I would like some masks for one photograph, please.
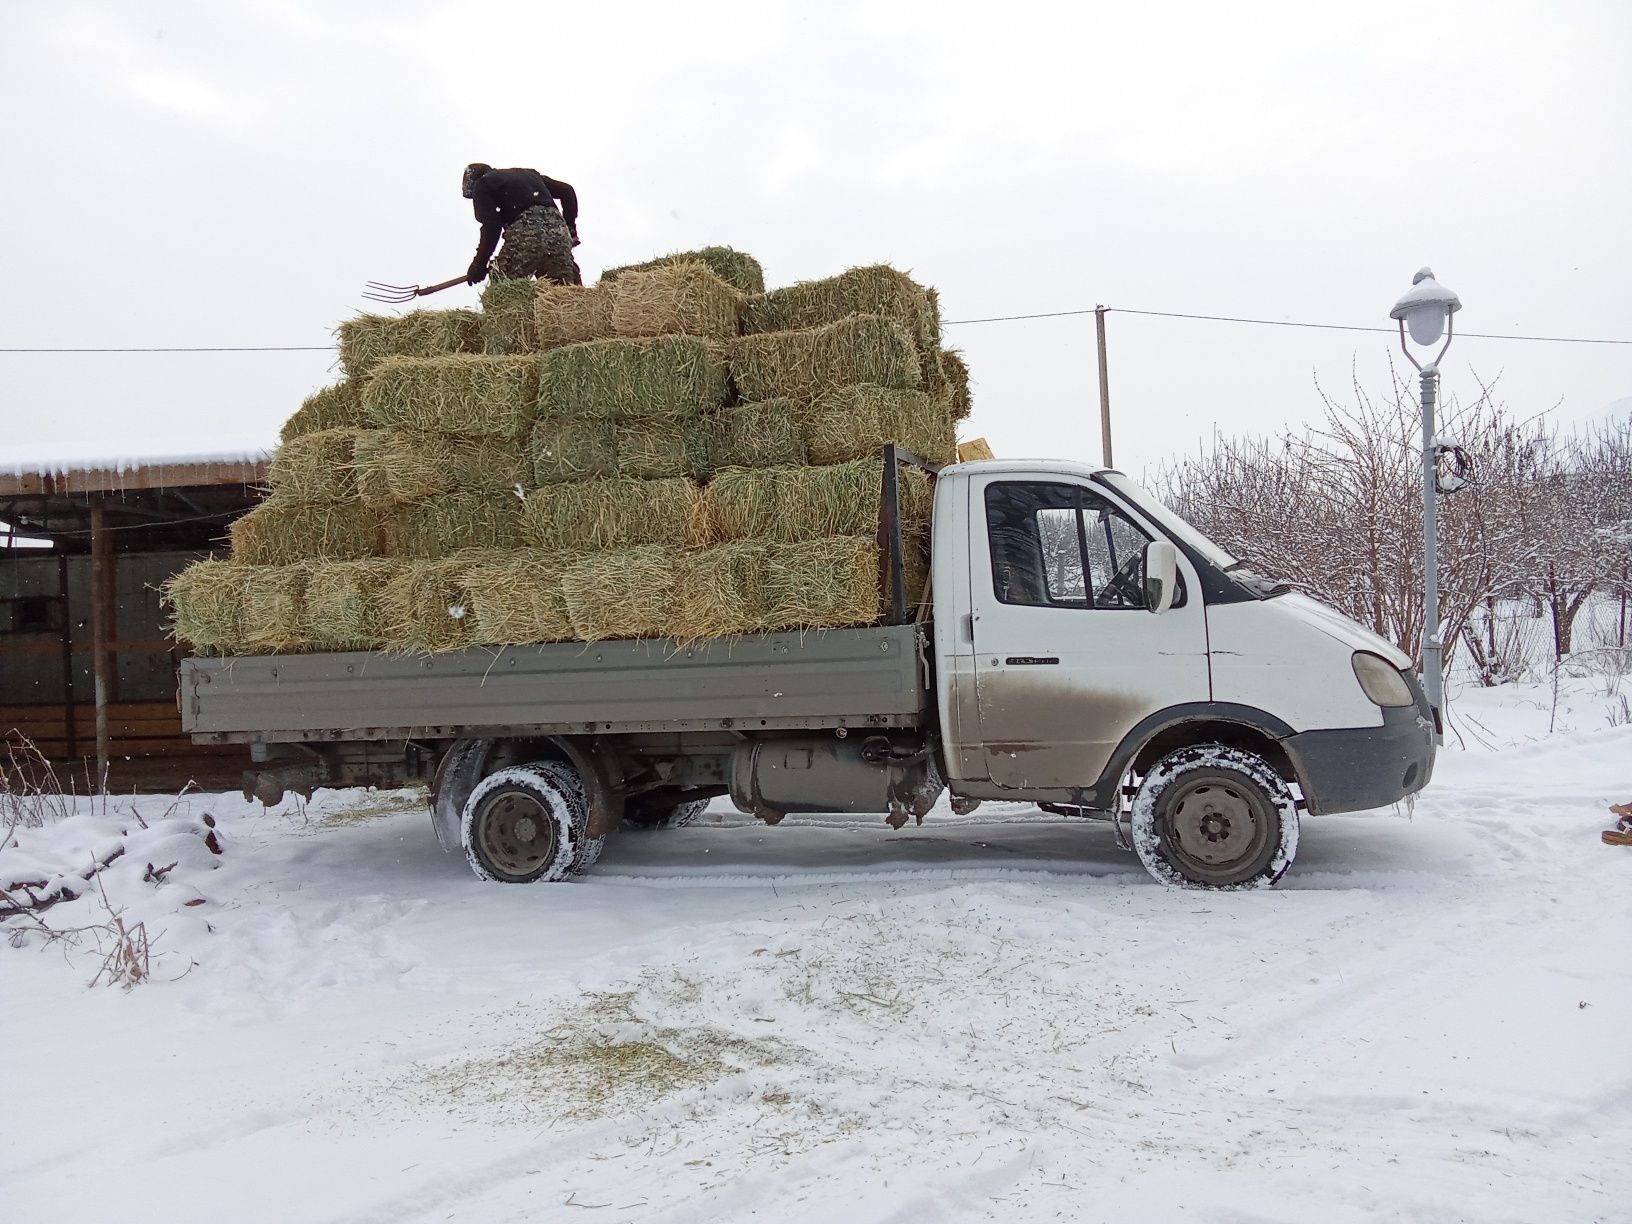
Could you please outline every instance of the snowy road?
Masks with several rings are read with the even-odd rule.
[[[805,821],[765,830],[719,811],[705,828],[620,835],[593,876],[569,886],[484,886],[440,850],[411,798],[329,792],[309,809],[264,811],[228,796],[191,797],[185,812],[218,818],[225,854],[187,857],[160,887],[109,871],[110,893],[159,938],[158,981],[129,992],[84,988],[95,962],[83,948],[0,948],[5,1002],[0,1061],[11,1123],[0,1166],[8,1217],[138,1221],[836,1221],[1022,1220],[1263,1221],[1606,1221],[1632,1219],[1632,853],[1599,845],[1605,803],[1629,797],[1632,729],[1602,725],[1491,751],[1448,752],[1416,811],[1307,820],[1298,865],[1280,891],[1222,896],[1161,889],[1101,826],[1010,808],[893,832],[871,821]],[[113,809],[54,830],[19,830],[15,855],[92,842],[129,819]]]

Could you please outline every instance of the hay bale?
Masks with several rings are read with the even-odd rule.
[[[618,639],[668,636],[675,625],[677,574],[681,553],[660,545],[593,554],[568,566],[561,578],[561,588],[576,639],[587,642]]]
[[[633,480],[620,478],[550,485],[531,491],[524,506],[522,537],[530,547],[557,552],[580,552],[648,545],[664,545],[680,548],[693,541],[699,528],[700,491],[690,479]]]
[[[610,418],[545,416],[539,417],[535,425],[531,448],[535,484],[540,485],[612,477],[618,474],[617,422]]]
[[[531,484],[531,461],[519,445],[507,439],[461,436],[437,433],[378,430],[361,432],[356,439],[354,465],[355,483],[365,503],[385,507],[419,501],[437,495],[456,492],[507,491]]]
[[[233,560],[240,565],[285,565],[317,560],[355,560],[380,554],[382,541],[380,517],[358,501],[303,501],[275,495],[233,522],[230,527]]]
[[[428,654],[460,649],[470,644],[472,628],[468,592],[463,580],[464,572],[478,560],[478,553],[467,551],[461,555],[433,560],[403,561],[384,582],[378,593],[378,613],[386,649],[413,654]]]
[[[878,622],[881,617],[880,564],[878,545],[872,536],[853,535],[815,539],[782,547],[770,553],[763,571],[762,596],[766,628],[783,631],[864,626]]]
[[[764,543],[739,541],[684,554],[676,562],[675,614],[671,634],[682,642],[762,631],[769,627],[764,600],[764,571],[769,549]]]
[[[972,412],[972,398],[968,366],[959,350],[949,348],[940,351],[941,367],[947,383],[947,393],[954,421],[966,419]]]
[[[538,550],[520,550],[471,564],[463,571],[461,579],[469,600],[470,640],[473,645],[525,644],[573,640],[575,634],[561,586],[563,572],[577,557]]]
[[[537,409],[539,364],[537,357],[460,355],[435,358],[393,357],[381,361],[362,392],[363,408],[369,425],[378,428],[519,439],[529,432]]]
[[[244,653],[274,653],[304,649],[311,644],[306,624],[305,595],[309,571],[307,565],[244,566],[250,577],[245,584],[242,616]]]
[[[338,328],[341,363],[348,376],[355,379],[371,370],[388,357],[401,356],[425,358],[482,351],[481,319],[476,311],[465,309],[448,310],[416,310],[400,316],[363,315],[343,323]]]
[[[349,379],[320,390],[307,397],[300,408],[284,424],[280,433],[280,440],[285,443],[297,436],[336,429],[361,429],[365,423],[358,384]]]
[[[612,318],[612,294],[602,287],[568,286],[539,282],[535,300],[534,328],[539,348],[549,348],[571,343],[608,338],[615,335]]]
[[[390,554],[400,557],[424,560],[446,559],[468,549],[513,549],[520,543],[523,501],[514,491],[441,494],[398,508],[386,523]]]
[[[613,333],[621,337],[646,337],[681,333],[725,340],[737,336],[745,298],[702,263],[693,261],[679,261],[646,271],[625,273],[610,286]]]
[[[371,558],[352,562],[325,562],[311,566],[305,590],[305,621],[310,643],[315,649],[341,651],[381,649],[387,637],[380,609],[380,593],[400,567],[399,561],[387,558]]]
[[[718,468],[737,466],[749,468],[799,466],[811,462],[802,433],[799,408],[793,400],[781,398],[730,407],[698,420],[699,426],[708,432],[708,470],[691,473],[706,479]]]
[[[162,598],[173,614],[172,635],[203,653],[234,653],[241,648],[244,636],[243,611],[247,589],[254,572],[252,567],[232,564],[222,559],[208,558],[191,564],[169,579],[163,586]]]
[[[856,314],[819,328],[743,336],[731,345],[731,371],[743,399],[750,401],[787,397],[809,402],[831,387],[857,383],[909,389],[920,387],[924,378],[912,337],[897,324],[879,315]]]
[[[516,279],[490,279],[481,294],[480,332],[482,343],[481,351],[488,355],[516,355],[534,352],[539,347],[535,324],[535,288],[538,283],[529,278]]]
[[[728,389],[727,368],[723,350],[694,337],[668,336],[648,340],[618,339],[572,344],[548,352],[540,364],[538,406],[542,415],[609,417],[689,417],[724,403]]]
[[[830,390],[798,415],[799,427],[811,463],[821,465],[843,463],[878,455],[885,444],[892,442],[931,462],[944,464],[956,461],[955,429],[948,405],[922,392],[860,384]]]
[[[273,494],[310,502],[351,500],[358,496],[357,474],[353,466],[355,450],[362,431],[354,429],[331,429],[292,436],[284,441],[272,458],[268,478]]]
[[[744,294],[760,294],[764,292],[764,279],[762,266],[751,255],[723,246],[712,246],[693,251],[680,252],[641,263],[606,269],[600,276],[600,286],[609,286],[628,274],[645,271],[679,262],[699,262],[710,268],[722,281]]]
[[[898,324],[913,340],[920,353],[933,354],[939,351],[939,315],[925,288],[901,272],[884,264],[850,269],[838,276],[796,283],[749,299],[743,321],[744,333],[761,333],[809,329],[833,323],[853,314],[876,314]]]
[[[863,460],[829,467],[796,467],[763,469],[729,468],[721,470],[704,490],[700,534],[713,541],[750,540],[796,542],[834,536],[875,536],[879,526],[882,474],[881,460]],[[918,469],[902,467],[899,473],[903,532],[911,535],[927,526],[933,496],[928,475]]]
[[[615,435],[618,477],[639,480],[656,480],[687,476],[704,479],[711,469],[712,451],[711,416],[699,416],[686,420],[674,418],[624,419],[616,422]]]

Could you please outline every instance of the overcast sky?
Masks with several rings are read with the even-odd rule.
[[[885,260],[939,287],[948,320],[1109,306],[1387,327],[1387,311],[1423,262],[1462,296],[1466,331],[1632,339],[1632,4],[1349,4],[701,3],[354,3],[289,0],[88,3],[0,1],[0,100],[6,117],[0,346],[316,345],[358,307],[365,279],[432,283],[464,270],[478,235],[457,183],[465,162],[533,166],[578,188],[584,271],[714,242],[755,253],[773,285]],[[332,374],[326,353],[0,355],[0,463],[45,454],[219,450],[272,443],[279,423]],[[1263,432],[1314,418],[1316,386],[1387,388],[1390,337],[1111,315],[1110,354],[1117,464],[1135,473],[1222,432]],[[1005,455],[1099,457],[1092,317],[950,326],[973,369],[976,411],[968,427]],[[1514,410],[1590,418],[1632,394],[1632,347],[1457,340],[1444,365],[1448,394],[1498,376]],[[437,306],[474,306],[477,291],[461,287],[430,300]]]

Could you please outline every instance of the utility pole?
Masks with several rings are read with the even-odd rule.
[[[1096,328],[1103,467],[1113,467],[1110,406],[1105,319],[1108,308],[1097,304],[1094,311]]]

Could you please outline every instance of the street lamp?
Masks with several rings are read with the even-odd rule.
[[[1419,372],[1422,421],[1422,489],[1424,532],[1424,604],[1422,668],[1426,694],[1435,712],[1436,724],[1443,719],[1442,643],[1440,636],[1438,596],[1436,475],[1439,444],[1435,435],[1435,407],[1439,365],[1454,335],[1453,314],[1462,307],[1456,294],[1436,281],[1430,268],[1424,266],[1414,275],[1412,288],[1398,299],[1389,316],[1399,322],[1402,350]],[[1426,365],[1417,360],[1406,343],[1407,330],[1414,342],[1428,348],[1445,336],[1445,343]]]

